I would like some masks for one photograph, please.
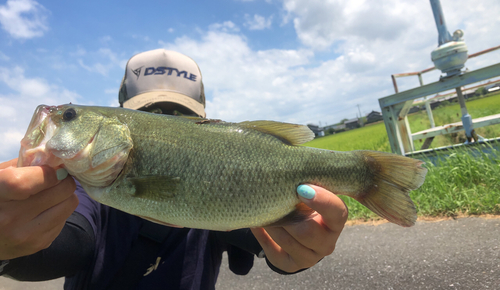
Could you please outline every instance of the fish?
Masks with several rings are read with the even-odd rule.
[[[295,189],[302,184],[318,185],[336,194],[349,196],[390,222],[406,227],[414,225],[417,217],[415,206],[409,195],[410,191],[418,188],[423,184],[427,171],[422,161],[390,153],[364,150],[344,152],[298,146],[313,139],[314,135],[308,126],[264,120],[234,123],[218,120],[193,117],[163,115],[121,108],[67,104],[55,106],[41,105],[37,107],[21,144],[18,167],[44,165],[63,167],[81,184],[90,197],[98,202],[157,223],[182,227],[227,231],[242,228],[289,225],[312,218],[314,211],[301,202]]]

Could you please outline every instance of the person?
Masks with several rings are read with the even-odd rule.
[[[17,158],[0,164],[0,275],[23,281],[41,281],[66,276],[64,289],[214,289],[223,253],[227,251],[230,270],[239,275],[247,274],[253,265],[254,257],[265,258],[270,269],[281,274],[293,274],[313,266],[324,257],[332,253],[347,218],[347,209],[342,200],[332,193],[320,187],[312,185],[300,185],[297,191],[302,202],[317,212],[310,220],[287,226],[245,229],[223,232],[162,226],[93,201],[76,181],[62,168],[53,168],[46,166],[16,167]],[[196,63],[190,58],[177,52],[158,49],[137,54],[128,61],[119,94],[119,100],[122,107],[157,113],[205,117],[205,99],[201,73]]]

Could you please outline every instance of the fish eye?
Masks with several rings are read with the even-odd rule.
[[[63,120],[68,121],[70,121],[76,117],[77,115],[76,111],[72,108],[70,108],[66,110],[63,114]]]

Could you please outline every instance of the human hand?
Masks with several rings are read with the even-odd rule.
[[[76,208],[78,204],[78,199],[74,193],[76,186],[74,181],[71,177],[67,178],[67,172],[61,168],[57,170],[46,166],[37,166],[16,168],[17,158],[0,164],[0,260],[7,260],[32,254],[48,247],[57,237],[64,226],[66,220]]]
[[[312,267],[320,260],[334,251],[337,240],[343,228],[348,216],[348,209],[342,200],[334,194],[318,186],[310,185],[302,185],[298,187],[307,193],[302,195],[310,198],[305,198],[299,194],[299,197],[303,203],[315,210],[317,214],[309,220],[288,226],[280,227],[252,228],[252,232],[262,247],[268,260],[276,267],[288,273],[292,273],[302,269]]]

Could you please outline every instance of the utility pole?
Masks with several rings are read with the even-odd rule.
[[[363,122],[362,115],[360,109],[360,105],[358,104],[357,106],[359,111],[359,115],[360,117],[359,118],[360,122],[360,126],[363,127]]]

